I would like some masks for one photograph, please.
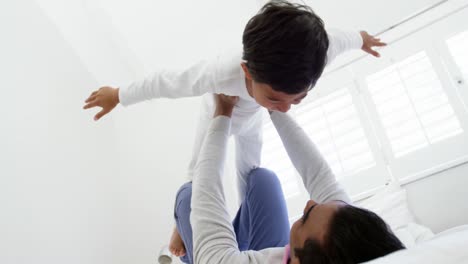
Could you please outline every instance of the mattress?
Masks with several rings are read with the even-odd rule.
[[[406,263],[411,264],[421,263],[438,264],[459,264],[468,263],[468,225],[464,225],[447,230],[436,235],[430,239],[420,243],[408,249],[398,251],[383,257],[365,263],[370,264]]]

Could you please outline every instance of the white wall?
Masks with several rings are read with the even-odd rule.
[[[124,110],[118,106],[111,115],[98,122],[91,121],[96,111],[82,111],[85,97],[102,84],[88,67],[92,61],[105,68],[96,73],[99,77],[115,75],[118,81],[128,80],[133,74],[125,72],[125,65],[111,65],[120,61],[111,57],[105,46],[98,45],[75,51],[86,46],[87,42],[70,43],[62,28],[57,27],[36,2],[28,0],[0,3],[1,59],[2,87],[0,157],[0,263],[155,263],[157,253],[162,245],[168,242],[173,223],[172,213],[175,192],[184,181],[194,135],[194,130],[198,116],[199,98],[176,101],[162,100],[154,104],[144,103]],[[107,61],[91,57],[96,53],[102,53]],[[229,197],[235,197],[235,192],[228,192]]]
[[[119,200],[113,179],[117,174],[114,126],[110,119],[98,124],[91,123],[81,109],[85,88],[97,85],[94,76],[88,71],[74,52],[33,1],[19,1],[0,2],[0,30],[1,34],[0,63],[2,86],[0,156],[0,263],[79,263],[118,262],[119,256],[112,254],[116,242],[118,222],[113,219],[120,219],[119,205],[114,202]]]
[[[468,192],[467,188],[468,184],[468,163],[459,166],[405,185],[404,187],[407,191],[409,206],[419,222],[431,228],[436,233],[458,225],[468,224]]]

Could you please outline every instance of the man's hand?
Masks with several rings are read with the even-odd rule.
[[[237,102],[238,102],[239,98],[238,96],[229,96],[222,94],[214,94],[216,107],[215,111],[214,116],[215,117],[222,115],[229,117],[231,117],[233,109]]]
[[[94,120],[96,121],[114,109],[119,102],[119,98],[118,94],[119,90],[118,88],[106,87],[101,87],[99,90],[95,91],[85,100],[86,105],[82,109],[87,109],[92,108],[98,106],[102,108],[100,112],[95,115]]]
[[[388,44],[381,42],[380,38],[375,38],[374,36],[370,35],[365,31],[361,31],[360,34],[363,40],[363,45],[361,49],[366,52],[376,57],[380,57],[380,54],[376,51],[371,48],[375,47],[380,47],[385,46]]]

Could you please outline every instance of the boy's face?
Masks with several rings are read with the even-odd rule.
[[[299,104],[302,100],[307,95],[307,91],[297,94],[288,94],[281,92],[273,90],[271,86],[267,84],[262,83],[258,83],[252,80],[249,90],[249,85],[247,85],[250,94],[255,100],[258,104],[272,111],[288,112],[292,104]]]
[[[276,111],[285,112],[289,111],[292,104],[299,104],[307,95],[308,90],[297,94],[289,94],[282,92],[274,90],[270,85],[263,83],[259,83],[252,79],[250,74],[247,69],[246,65],[243,62],[241,65],[244,71],[246,78],[246,83],[247,89],[249,93],[255,100],[258,104],[266,108],[271,111]]]

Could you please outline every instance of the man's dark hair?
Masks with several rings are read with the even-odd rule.
[[[302,249],[298,248],[294,249],[297,256],[302,264],[308,263],[329,264],[335,263],[352,264],[365,262],[388,254],[401,249],[406,248],[393,233],[385,222],[379,216],[368,210],[348,205],[338,208],[329,226],[323,243],[310,239],[306,240]]]
[[[246,25],[243,35],[243,58],[252,77],[256,82],[268,84],[275,90],[290,94],[296,94],[311,89],[315,84],[323,72],[326,63],[329,40],[322,21],[309,6],[290,3],[286,1],[271,1],[264,6]]]

